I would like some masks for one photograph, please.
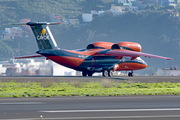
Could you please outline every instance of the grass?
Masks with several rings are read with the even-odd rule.
[[[126,82],[120,83],[112,81],[107,79],[104,79],[98,82],[82,82],[78,81],[68,82],[61,82],[57,83],[50,80],[48,82],[48,80],[38,83],[34,82],[30,82],[20,83],[14,81],[8,82],[0,82],[0,97],[16,97],[14,98],[21,97],[42,97],[63,96],[113,96],[134,95],[180,95],[180,83],[163,82],[161,83],[142,83]]]

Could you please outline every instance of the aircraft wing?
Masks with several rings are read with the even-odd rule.
[[[35,55],[23,56],[14,57],[13,59],[17,59],[30,58],[41,57],[45,57],[42,55],[37,55],[39,54]]]
[[[163,59],[170,60],[172,59],[170,58],[161,56],[150,54],[140,52],[125,50],[112,50],[110,51],[109,51],[105,54],[112,56],[112,55],[115,56],[113,55],[117,56],[121,56],[134,57],[134,58],[137,57],[144,56],[145,57],[149,57],[150,59],[150,57]]]

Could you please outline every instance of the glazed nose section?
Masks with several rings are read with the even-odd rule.
[[[143,69],[147,67],[147,63],[139,57],[137,58],[138,62],[142,63],[139,65],[140,69]]]
[[[147,64],[142,64],[141,67],[141,69],[143,69],[147,67]]]
[[[147,67],[147,63],[146,62],[142,60],[142,64],[141,65],[142,69],[146,68]]]

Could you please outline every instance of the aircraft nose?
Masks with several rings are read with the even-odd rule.
[[[141,67],[141,69],[143,69],[147,67],[147,63],[139,57],[138,60],[141,64],[139,67]]]
[[[141,65],[142,69],[143,69],[147,67],[147,64],[143,64]]]

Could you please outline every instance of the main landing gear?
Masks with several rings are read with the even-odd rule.
[[[87,75],[91,77],[93,74],[93,72],[87,71],[83,71],[82,74],[85,78]]]
[[[111,70],[104,70],[102,73],[103,77],[105,77],[109,76],[109,77],[113,76],[113,71]]]
[[[113,71],[111,70],[104,70],[102,73],[103,77],[112,77],[113,75]],[[82,76],[86,77],[87,76],[91,77],[92,76],[94,72],[88,71],[82,71]]]
[[[128,73],[128,75],[129,77],[133,77],[133,71],[132,71]]]

